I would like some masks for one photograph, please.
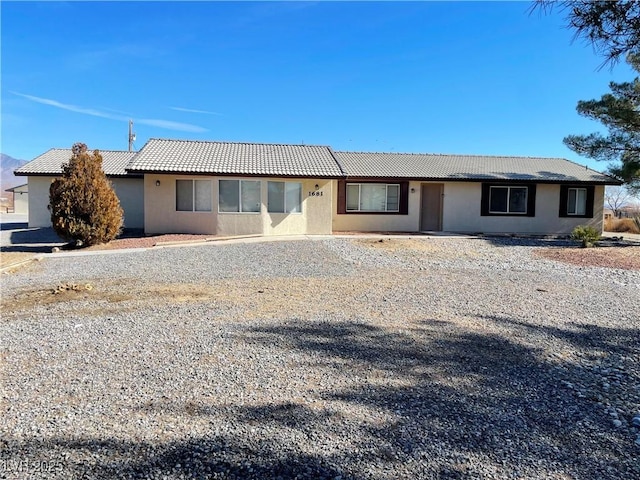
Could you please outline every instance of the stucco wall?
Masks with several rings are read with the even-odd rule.
[[[420,208],[421,182],[409,182],[408,215],[384,214],[358,214],[354,213],[340,214],[337,213],[338,200],[337,181],[333,181],[333,231],[404,231],[413,232],[419,230],[420,220]]]
[[[133,228],[140,229],[144,228],[144,188],[143,179],[139,178],[112,178],[111,181],[115,192],[118,197],[124,212],[124,224],[125,228]]]
[[[146,234],[165,233],[187,233],[221,235],[246,235],[250,234],[271,235],[304,234],[331,234],[332,189],[330,181],[310,179],[250,178],[261,181],[261,211],[257,213],[240,213],[218,212],[218,181],[221,177],[161,175],[147,174],[144,181],[145,189],[145,230]],[[188,212],[176,211],[176,179],[194,179],[202,180],[207,179],[212,180],[212,212]],[[266,183],[270,181],[302,182],[302,212],[292,214],[270,213],[267,210],[268,191]],[[316,192],[315,187],[317,183],[322,194],[309,196],[309,192]],[[228,180],[242,180],[242,177],[222,177]],[[158,180],[161,185],[155,185]]]
[[[443,230],[454,232],[553,234],[569,234],[577,225],[590,225],[602,231],[602,223],[604,192],[604,186],[596,186],[594,198],[594,218],[583,218],[559,217],[560,185],[538,184],[536,191],[536,204],[535,217],[501,216],[480,216],[481,188],[481,183],[459,182],[445,183],[443,209]]]
[[[51,227],[50,213],[48,209],[49,199],[49,189],[54,177],[49,177],[29,176],[27,181],[29,194],[28,217],[28,224],[30,228],[34,228]]]
[[[28,214],[28,192],[14,191],[14,213],[23,214]]]
[[[593,218],[559,218],[560,185],[537,184],[536,197],[536,217],[498,216],[481,216],[481,183],[469,182],[445,182],[444,187],[442,230],[446,232],[475,233],[516,233],[539,234],[569,234],[577,225],[590,225],[601,231],[603,226],[603,214],[604,186],[595,186]],[[337,181],[333,182],[333,231],[418,231],[420,227],[420,208],[421,182],[410,182],[408,211],[408,215],[342,214],[337,214]]]
[[[114,189],[119,199],[124,212],[125,228],[142,228],[144,224],[144,217],[143,200],[144,196],[143,183],[142,179],[111,178]],[[49,192],[50,184],[57,177],[33,176],[28,176],[29,204],[28,210],[29,216],[29,227],[34,228],[51,227],[50,213],[47,207],[49,203]]]

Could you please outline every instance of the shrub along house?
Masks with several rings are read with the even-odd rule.
[[[335,231],[442,231],[466,233],[506,233],[566,235],[576,226],[587,224],[602,230],[604,186],[621,184],[617,180],[564,159],[486,156],[346,152],[335,152],[327,146],[245,143],[151,139],[126,161],[118,155],[118,175],[111,174],[119,197],[124,191],[115,182],[124,179],[130,180],[136,193],[120,199],[126,212],[142,212],[129,217],[143,223],[146,234],[193,233],[217,235],[244,235],[329,234]],[[29,175],[29,189],[33,175],[52,175],[53,165],[43,174],[42,160],[50,151],[17,170],[16,174]],[[110,162],[108,152],[102,152],[106,171]]]
[[[52,182],[55,178],[62,175],[62,165],[68,162],[72,155],[71,149],[61,149],[53,148],[35,158],[15,171],[14,174],[20,176],[27,176],[28,180],[29,201],[28,210],[28,221],[29,227],[51,227],[50,213],[47,207],[49,203],[49,189]],[[144,228],[143,182],[142,175],[128,173],[125,168],[136,152],[101,150],[100,153],[103,158],[103,169],[106,175],[110,180],[124,210],[124,224],[126,228]]]

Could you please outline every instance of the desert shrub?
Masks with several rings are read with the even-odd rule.
[[[605,231],[613,232],[626,233],[640,233],[640,226],[636,225],[634,219],[628,218],[619,219],[617,218],[607,219],[604,223],[604,227]]]
[[[586,225],[582,225],[574,228],[570,237],[574,240],[581,241],[584,247],[592,246],[594,242],[600,239],[601,234],[598,230],[593,227]]]
[[[63,165],[63,176],[53,181],[50,187],[50,205],[52,226],[57,234],[65,240],[87,246],[111,241],[120,233],[123,223],[123,212],[118,198],[102,169],[102,157],[97,150],[89,154],[86,144],[78,143],[72,146],[72,156],[68,163]]]

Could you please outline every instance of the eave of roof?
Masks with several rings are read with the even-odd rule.
[[[186,140],[150,139],[126,167],[126,171],[140,173],[179,174],[274,177],[309,178],[343,178],[344,173],[329,146],[311,145],[279,144]]]
[[[71,149],[52,148],[32,160],[14,171],[14,175],[19,176],[58,176],[62,174],[62,165],[70,160],[72,154]],[[128,173],[125,169],[126,166],[131,160],[135,156],[136,152],[132,152],[116,150],[99,150],[103,160],[102,167],[107,177],[126,177],[139,178]]]
[[[348,179],[384,179],[430,181],[487,182],[569,184],[591,184],[618,185],[622,183],[619,179],[588,168],[566,159],[557,158],[466,155],[424,154],[372,152],[349,152],[339,151],[334,153],[343,163]]]

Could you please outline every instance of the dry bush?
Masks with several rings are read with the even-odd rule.
[[[610,232],[629,233],[636,234],[640,234],[640,230],[635,223],[633,219],[629,218],[617,219],[619,218],[611,218],[605,220],[604,225],[604,230]]]
[[[72,156],[68,163],[63,166],[63,176],[51,182],[50,191],[50,208],[53,230],[63,239],[87,246],[111,241],[120,233],[123,223],[123,210],[110,182],[102,169],[102,157],[97,150],[92,153],[88,152],[85,144],[77,143],[72,148]]]

